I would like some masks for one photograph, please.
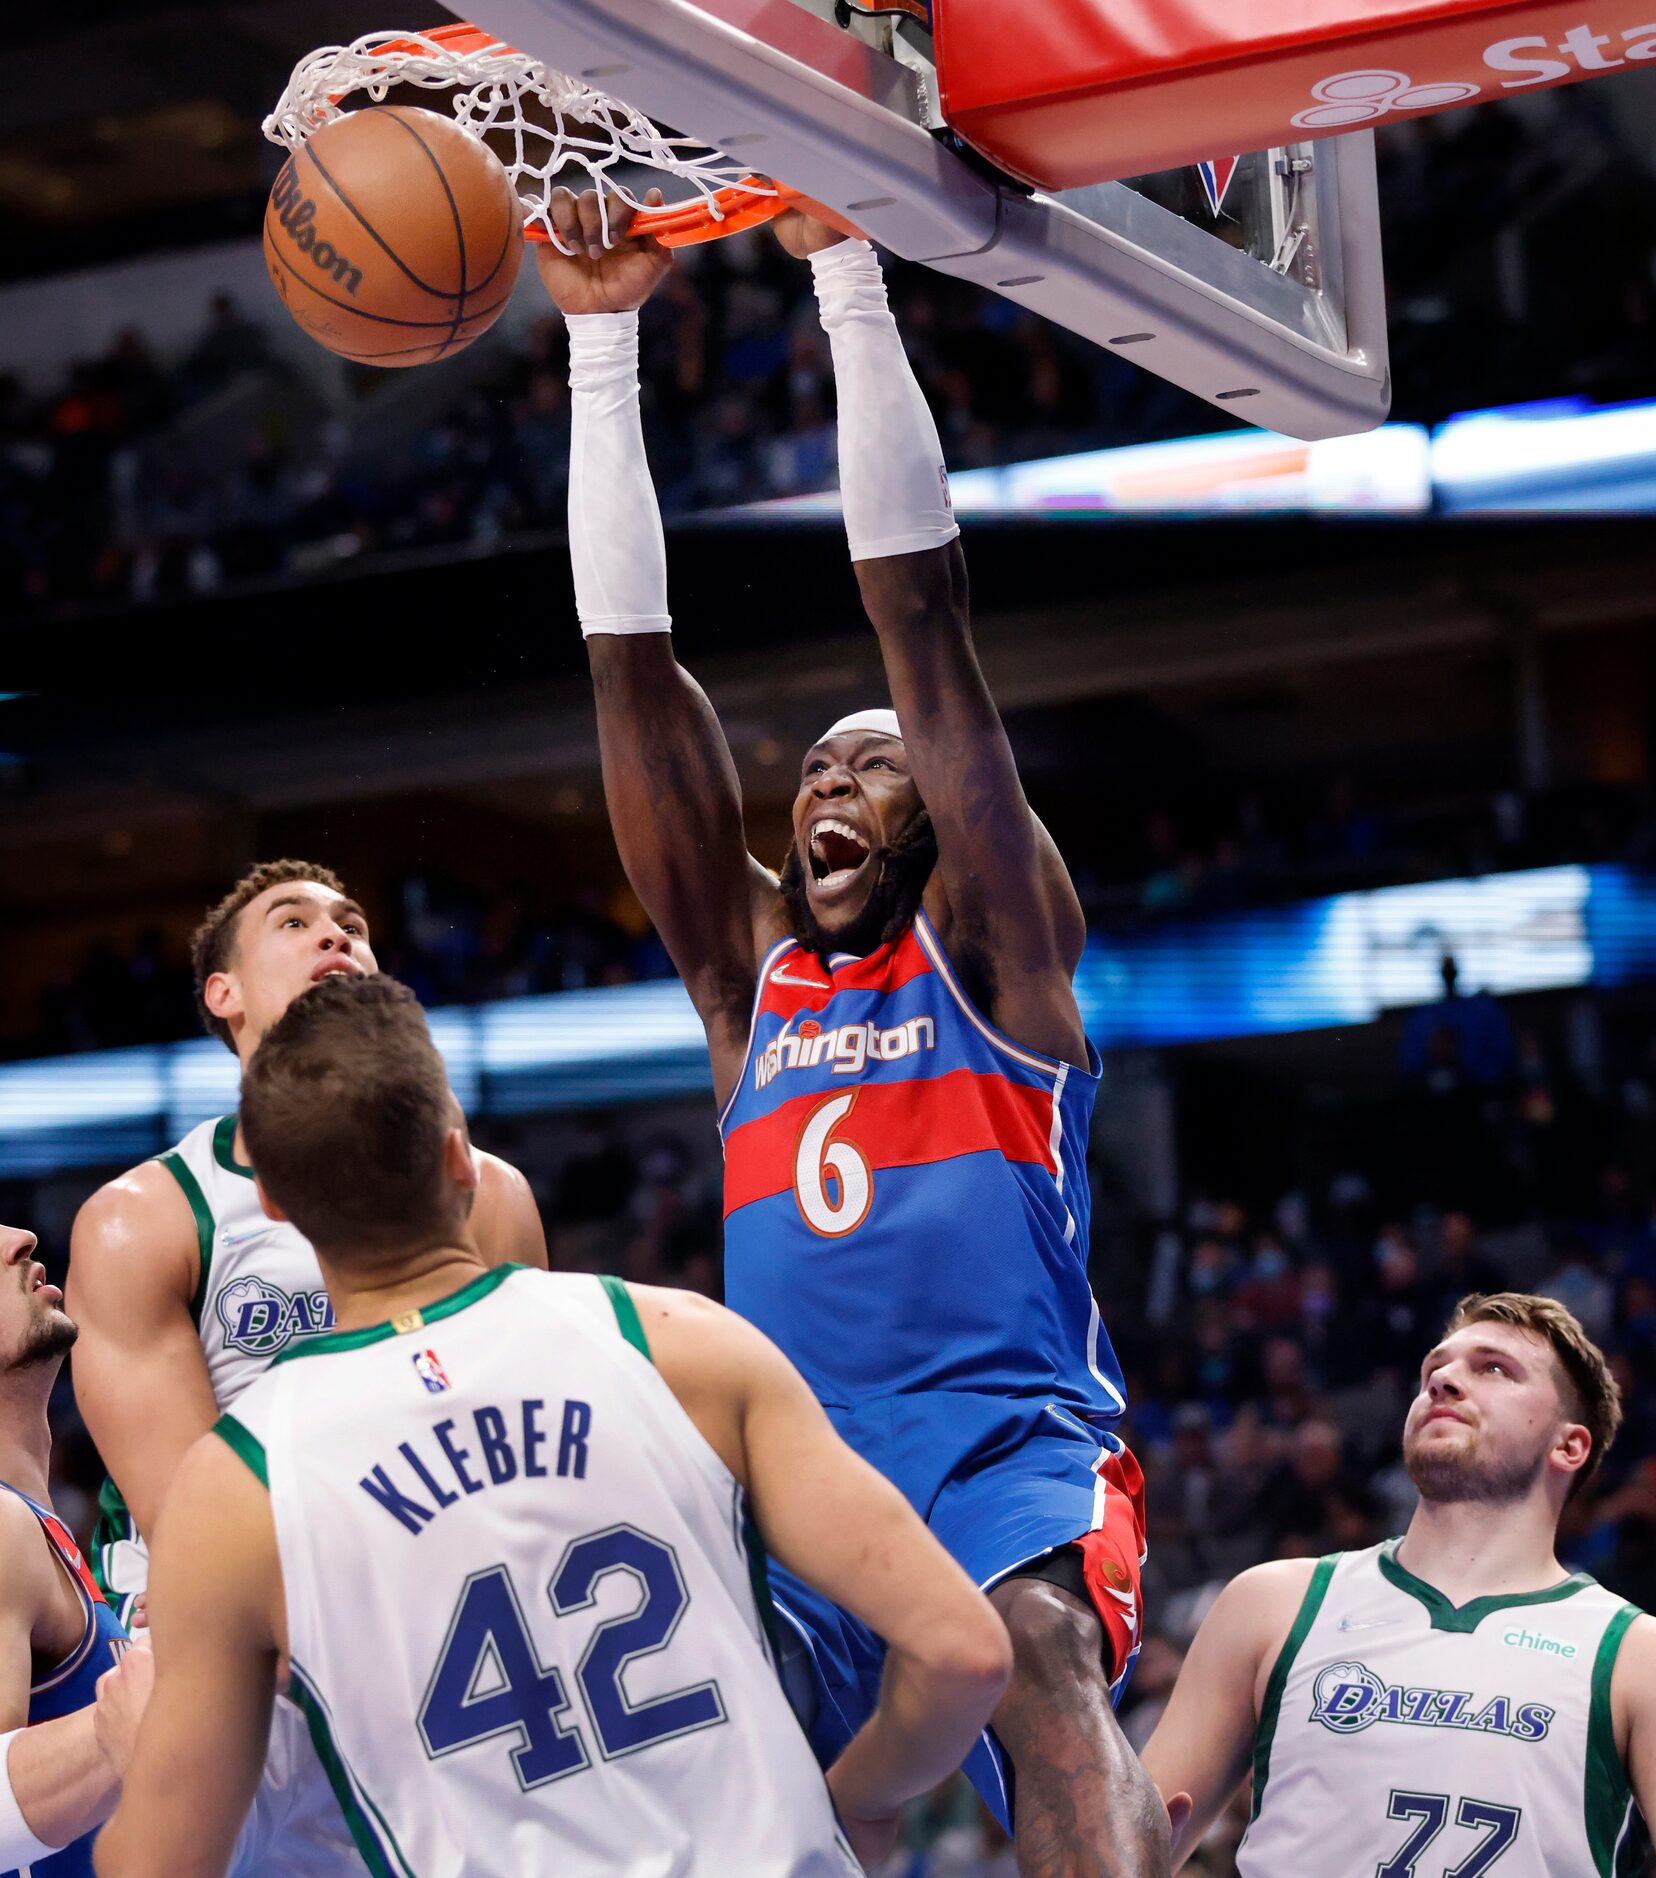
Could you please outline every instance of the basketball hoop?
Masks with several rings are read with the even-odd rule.
[[[358,91],[381,103],[393,84],[452,89],[451,108],[461,130],[496,149],[525,208],[525,236],[566,251],[550,222],[550,198],[561,172],[573,165],[598,184],[603,239],[609,246],[609,199],[612,194],[636,210],[630,231],[675,247],[735,234],[768,221],[796,205],[854,234],[850,224],[775,180],[746,172],[742,165],[695,139],[667,134],[633,108],[504,44],[482,28],[456,23],[424,33],[371,32],[344,46],[323,47],[301,60],[262,130],[268,139],[292,151],[342,113],[340,100]],[[690,184],[694,194],[662,207],[651,207],[615,172],[636,163]],[[549,122],[530,121],[524,105],[538,106]]]

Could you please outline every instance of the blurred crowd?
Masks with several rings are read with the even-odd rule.
[[[1062,829],[1065,854],[1091,922],[1106,931],[1166,917],[1207,915],[1409,880],[1457,878],[1548,864],[1614,862],[1656,869],[1656,801],[1633,788],[1585,787],[1533,796],[1510,791],[1443,802],[1368,799],[1349,775],[1335,774],[1321,792],[1301,786],[1238,796],[1215,780],[1205,792],[1149,811],[1140,830],[1126,816]],[[432,870],[407,876],[371,907],[379,961],[434,1007],[671,977],[672,963],[654,930],[626,928],[591,888],[549,901],[545,889],[489,890]],[[151,925],[125,947],[102,938],[83,954],[68,953],[57,978],[41,993],[33,1021],[0,1038],[0,1058],[53,1055],[178,1040],[198,1031],[182,934]]]
[[[416,547],[487,548],[562,524],[569,424],[564,333],[557,317],[488,336],[460,358],[410,375],[351,367],[347,397],[321,390],[269,337],[284,317],[273,299],[252,310],[220,293],[182,356],[162,359],[135,327],[40,396],[0,372],[0,616],[206,592],[240,580],[306,577],[369,554]],[[1609,399],[1656,394],[1650,341],[1656,324],[1656,201],[1639,166],[1590,86],[1523,113],[1498,105],[1388,128],[1379,139],[1398,417],[1430,421],[1460,409],[1574,391]],[[836,474],[832,382],[806,271],[768,240],[740,239],[687,250],[644,314],[643,375],[654,471],[669,514],[830,487]],[[1215,428],[1214,410],[998,298],[914,267],[892,266],[893,302],[953,467],[964,468]]]
[[[549,906],[540,894],[486,892],[422,872],[402,878],[388,904],[373,907],[376,955],[382,967],[412,987],[428,1007],[616,985],[673,975],[671,963],[652,929],[636,935],[623,927],[591,889]],[[55,1055],[179,1040],[201,1031],[184,941],[158,926],[149,926],[127,947],[102,938],[68,964],[44,991],[33,1031],[0,1041],[0,1057]]]
[[[1588,785],[1534,793],[1512,789],[1442,798],[1422,789],[1386,797],[1338,771],[1320,789],[1299,779],[1272,792],[1195,784],[1184,801],[1151,809],[1136,840],[1117,839],[1110,850],[1077,848],[1070,859],[1088,913],[1107,921],[1147,915],[1216,913],[1330,892],[1366,889],[1398,881],[1464,877],[1562,863],[1618,862],[1639,867],[1656,866],[1656,797],[1631,787]]]

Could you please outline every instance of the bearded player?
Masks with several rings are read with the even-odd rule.
[[[149,1689],[153,1667],[147,1650],[130,1651],[126,1635],[88,1573],[74,1540],[52,1512],[49,1497],[50,1445],[48,1406],[53,1385],[77,1333],[58,1292],[34,1257],[34,1234],[0,1225],[0,1878],[90,1878],[92,1835],[114,1807]]]
[[[1181,1863],[1252,1766],[1252,1818],[1236,1859],[1244,1878],[1314,1871],[1396,1878],[1605,1878],[1648,1870],[1642,1821],[1656,1805],[1656,1621],[1557,1560],[1557,1526],[1566,1504],[1596,1469],[1622,1418],[1618,1388],[1602,1356],[1567,1309],[1545,1297],[1505,1293],[1464,1298],[1424,1365],[1403,1433],[1403,1458],[1421,1498],[1404,1537],[1364,1551],[1258,1565],[1225,1588],[1202,1625],[1144,1759],[1163,1789],[1193,1798],[1174,1852]]]
[[[81,1208],[71,1240],[70,1304],[82,1330],[74,1364],[77,1401],[111,1475],[102,1494],[94,1564],[102,1586],[124,1618],[148,1579],[145,1543],[174,1473],[189,1448],[284,1351],[332,1327],[333,1314],[314,1249],[293,1226],[268,1220],[260,1205],[235,1113],[202,1123],[169,1151],[104,1186]],[[327,976],[373,974],[377,969],[367,917],[329,869],[284,859],[254,868],[208,913],[192,944],[196,994],[204,1025],[244,1063],[295,997]],[[254,1810],[239,1870],[319,1875],[361,1871],[360,1861],[296,1713],[283,1706],[273,1733],[270,1769]],[[473,1230],[486,1262],[546,1264],[545,1239],[532,1195],[520,1172],[482,1153]]]
[[[573,401],[570,525],[577,600],[594,679],[606,795],[623,864],[684,979],[709,1041],[726,1151],[726,1300],[776,1341],[806,1376],[844,1438],[896,1484],[999,1609],[1014,1639],[1014,1679],[966,1768],[1015,1836],[1022,1873],[1150,1875],[1168,1869],[1168,1822],[1111,1712],[1140,1640],[1141,1477],[1112,1428],[1124,1408],[1120,1375],[1088,1288],[1086,1141],[1098,1070],[1071,988],[1085,923],[1061,858],[1030,809],[968,634],[965,574],[935,427],[904,355],[873,249],[795,211],[777,225],[789,252],[810,259],[837,380],[843,503],[852,555],[895,705],[843,717],[806,753],[793,810],[794,839],[780,879],[748,855],[734,763],[706,697],[676,661],[669,635],[663,540],[638,420],[637,312],[670,264],[653,241],[601,244],[597,196],[561,192],[553,212],[565,248],[538,251],[543,282],[569,320]],[[785,1574],[780,1602],[801,1631],[814,1675],[813,1746],[829,1762],[873,1707],[881,1650],[868,1630]]]

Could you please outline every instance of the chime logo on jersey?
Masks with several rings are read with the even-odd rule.
[[[1316,1678],[1311,1718],[1337,1734],[1359,1734],[1378,1722],[1482,1732],[1524,1741],[1544,1739],[1557,1710],[1550,1706],[1498,1695],[1477,1708],[1470,1692],[1388,1684],[1359,1661],[1330,1664]]]
[[[331,1303],[325,1288],[290,1295],[278,1287],[253,1275],[228,1283],[217,1299],[216,1309],[229,1346],[254,1356],[272,1356],[294,1339],[330,1329],[335,1321]]]
[[[446,1392],[451,1385],[434,1351],[429,1349],[414,1352],[411,1359],[414,1368],[428,1392],[436,1394]]]

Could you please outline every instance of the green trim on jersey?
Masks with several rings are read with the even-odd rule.
[[[107,1553],[115,1544],[135,1542],[139,1536],[130,1511],[113,1476],[106,1476],[98,1493],[99,1514],[93,1534],[91,1568],[95,1582],[113,1610],[121,1597],[110,1581]]]
[[[213,1130],[212,1143],[215,1161],[225,1170],[251,1180],[254,1176],[254,1171],[250,1165],[237,1161],[234,1155],[234,1143],[238,1120],[237,1113],[231,1113],[219,1119]]]
[[[349,1769],[334,1740],[324,1702],[310,1684],[299,1666],[290,1660],[289,1696],[305,1717],[313,1745],[336,1796],[353,1839],[373,1878],[415,1878],[413,1873],[382,1813]]]
[[[1255,1734],[1250,1825],[1258,1818],[1268,1779],[1271,1750],[1290,1670],[1322,1605],[1335,1569],[1344,1554],[1331,1554],[1318,1560],[1290,1631],[1273,1666],[1267,1685]]]
[[[625,1282],[616,1276],[599,1275],[599,1282],[610,1302],[622,1337],[648,1360],[653,1361],[647,1337],[634,1301]]]
[[[213,1432],[218,1435],[247,1466],[268,1491],[269,1484],[265,1447],[240,1421],[230,1414],[223,1414],[214,1425]]]
[[[1620,1872],[1640,1870],[1640,1831],[1628,1829],[1633,1797],[1626,1770],[1615,1744],[1611,1702],[1611,1678],[1624,1635],[1641,1611],[1635,1606],[1625,1603],[1612,1616],[1601,1637],[1592,1672],[1584,1802],[1586,1835],[1592,1855],[1594,1872],[1608,1878]]]
[[[1591,1587],[1596,1581],[1584,1573],[1575,1573],[1561,1583],[1541,1591],[1520,1594],[1479,1596],[1456,1608],[1442,1592],[1402,1567],[1395,1554],[1401,1539],[1386,1540],[1379,1553],[1378,1566],[1383,1576],[1396,1588],[1417,1600],[1427,1610],[1432,1630],[1471,1635],[1488,1615],[1509,1609],[1558,1602]]]
[[[207,1291],[213,1251],[214,1219],[203,1191],[193,1172],[175,1149],[159,1157],[159,1163],[176,1181],[190,1206],[196,1228],[198,1244],[198,1273],[190,1304],[191,1318],[199,1331],[202,1311]]]
[[[453,1293],[433,1303],[388,1322],[352,1330],[328,1333],[291,1346],[278,1355],[272,1367],[299,1358],[354,1350],[421,1329],[450,1316],[491,1294],[508,1276],[528,1268],[513,1262],[493,1267]]]

